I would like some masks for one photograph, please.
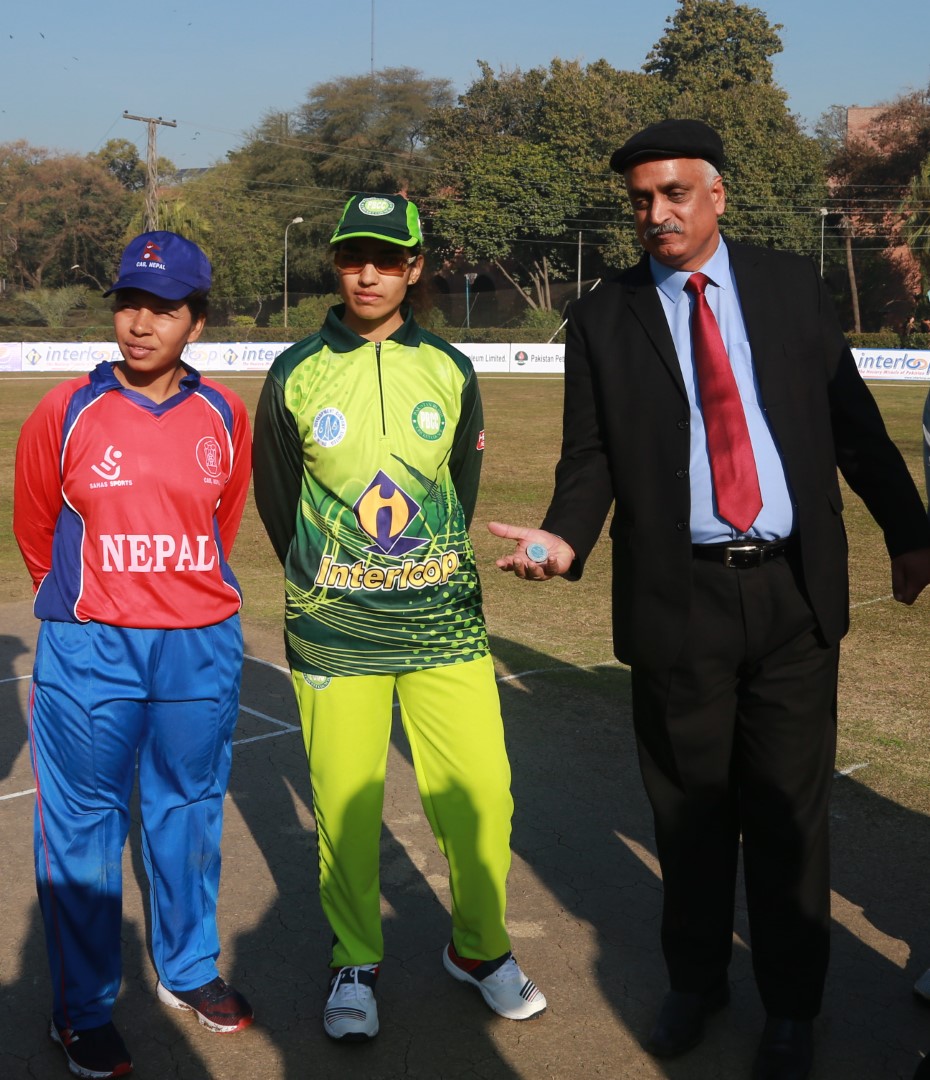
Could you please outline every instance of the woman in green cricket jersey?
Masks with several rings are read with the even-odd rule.
[[[426,815],[450,868],[452,938],[442,951],[443,965],[454,978],[477,987],[492,1010],[513,1020],[527,1019],[545,1010],[547,1000],[514,960],[504,921],[511,817],[510,772],[475,560],[467,529],[475,507],[484,439],[482,409],[475,373],[467,357],[417,324],[404,298],[423,273],[421,225],[415,205],[399,195],[356,195],[347,204],[330,242],[343,303],[330,309],[320,330],[279,355],[269,373],[256,414],[254,471],[257,507],[286,574],[285,640],[309,763],[318,833],[321,901],[335,936],[330,994],[324,1010],[324,1030],[333,1038],[359,1042],[378,1034],[375,984],[384,950],[380,918],[379,841],[393,699],[396,691]]]

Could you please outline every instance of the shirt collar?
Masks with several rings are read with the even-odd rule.
[[[695,271],[691,270],[677,270],[663,265],[650,255],[649,262],[651,273],[656,286],[668,299],[673,305],[678,302],[688,280]],[[699,269],[720,289],[731,289],[730,259],[726,244],[721,236],[714,254]]]

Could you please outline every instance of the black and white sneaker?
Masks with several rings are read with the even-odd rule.
[[[374,992],[380,965],[344,966],[335,971],[332,978],[330,992],[323,1014],[324,1031],[331,1038],[348,1042],[359,1042],[368,1040],[378,1034],[379,1029],[378,1012]]]
[[[132,1072],[132,1060],[122,1039],[112,1022],[99,1026],[85,1029],[59,1028],[52,1020],[49,1030],[50,1038],[62,1047],[67,1059],[70,1073],[88,1080],[105,1080],[109,1078],[127,1076]]]
[[[511,951],[492,961],[481,961],[460,957],[451,942],[443,951],[443,966],[456,979],[476,987],[490,1008],[503,1017],[514,1020],[524,1020],[532,1018],[543,1012],[547,1006],[546,998],[533,981],[527,977],[517,963]]]

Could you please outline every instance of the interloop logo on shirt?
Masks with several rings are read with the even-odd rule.
[[[395,557],[402,560],[392,566],[371,565],[367,560],[357,560],[353,563],[339,563],[330,555],[323,555],[314,582],[316,586],[329,590],[358,590],[376,592],[417,590],[444,586],[460,567],[459,554],[453,550],[442,551],[421,560],[403,557],[428,542],[425,538],[410,537],[403,535],[420,513],[420,505],[380,469],[353,507],[359,528],[375,542],[366,548],[367,552]]]
[[[359,526],[375,543],[365,550],[400,557],[427,543],[426,538],[404,537],[404,533],[420,512],[420,505],[387,475],[380,469],[353,507]]]

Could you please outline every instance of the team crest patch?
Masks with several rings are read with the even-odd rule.
[[[316,443],[323,447],[331,447],[340,443],[346,434],[347,424],[345,416],[337,408],[329,407],[318,412],[313,421],[313,436]]]
[[[203,472],[211,478],[215,478],[219,475],[222,464],[222,449],[217,439],[212,436],[207,436],[200,439],[196,448],[196,455],[197,461]]]
[[[442,409],[435,401],[422,401],[414,407],[411,417],[413,428],[420,437],[428,441],[435,441],[442,435],[446,421]]]
[[[365,215],[378,217],[390,214],[394,208],[394,204],[391,200],[381,197],[368,197],[361,200],[358,204],[358,210]]]
[[[330,677],[311,674],[307,673],[303,673],[303,678],[307,685],[316,690],[322,690],[329,686],[331,679]]]

